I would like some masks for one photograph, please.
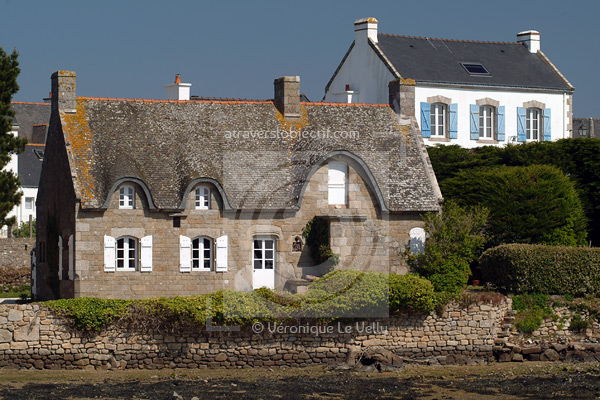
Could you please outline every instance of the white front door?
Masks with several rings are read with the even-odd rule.
[[[261,237],[253,239],[253,288],[256,289],[262,287],[266,287],[273,290],[275,286],[275,270],[276,258],[275,239],[271,238],[259,238]]]

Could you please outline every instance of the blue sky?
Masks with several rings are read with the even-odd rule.
[[[61,69],[77,71],[77,92],[78,96],[145,98],[165,98],[164,85],[172,83],[175,73],[182,74],[183,81],[192,83],[192,95],[217,97],[273,98],[273,78],[285,75],[301,75],[301,91],[314,101],[322,98],[325,86],[353,39],[353,20],[369,16],[379,19],[379,32],[440,38],[494,41],[515,41],[517,32],[532,29],[541,31],[541,49],[576,88],[574,115],[581,117],[600,117],[596,99],[600,89],[597,16],[600,12],[600,1],[585,1],[529,0],[496,2],[450,1],[316,1],[228,1],[82,0],[74,1],[0,0],[0,45],[6,52],[16,48],[20,54],[21,74],[19,78],[20,91],[13,99],[19,101],[39,101],[49,93],[51,72]]]

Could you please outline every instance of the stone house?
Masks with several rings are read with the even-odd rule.
[[[340,260],[336,268],[408,272],[402,255],[409,246],[410,232],[422,226],[421,213],[440,209],[441,195],[422,141],[411,122],[401,121],[389,104],[367,105],[300,102],[300,77],[287,77],[275,79],[275,100],[149,100],[76,97],[76,74],[67,70],[52,74],[52,111],[39,192],[34,291],[38,299],[90,296],[106,298],[137,298],[199,294],[224,289],[248,291],[263,286],[282,290],[310,275],[323,275],[329,265],[315,265],[301,233],[313,216],[323,218],[329,225],[329,244]]]
[[[491,42],[427,38],[378,33],[378,21],[374,18],[364,18],[354,22],[355,35],[354,40],[326,87],[324,101],[352,103],[373,103],[396,102],[401,116],[416,118],[426,145],[443,144],[457,144],[466,148],[534,141],[551,141],[571,137],[572,125],[572,97],[574,88],[541,50],[540,32],[531,30],[518,33],[516,42]]]

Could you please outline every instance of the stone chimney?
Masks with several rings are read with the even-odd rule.
[[[540,38],[540,32],[533,30],[527,30],[529,31],[524,31],[517,34],[517,42],[524,44],[528,49],[532,53],[537,53],[541,49]]]
[[[52,111],[61,111],[69,113],[76,113],[76,73],[73,71],[57,71],[51,75],[52,89],[51,93],[52,107]]]
[[[355,40],[355,45],[362,44],[367,44],[367,39],[371,39],[373,42],[378,43],[377,35],[378,31],[378,23],[377,19],[371,17],[367,18],[359,19],[354,22]]]
[[[275,94],[274,101],[276,106],[286,119],[296,119],[300,118],[301,111],[300,106],[300,76],[284,76],[274,80],[274,86]]]
[[[415,81],[411,79],[397,79],[389,82],[388,86],[389,92],[389,104],[401,118],[415,118]]]
[[[166,90],[166,96],[167,100],[190,100],[190,89],[193,84],[187,83],[182,83],[180,74],[177,74],[175,78],[175,83],[165,86]]]

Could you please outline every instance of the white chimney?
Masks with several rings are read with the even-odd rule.
[[[524,31],[517,34],[517,42],[522,43],[526,46],[531,53],[536,53],[541,49],[540,42],[540,32],[533,30]]]
[[[169,85],[164,86],[166,87],[167,95],[166,93],[167,100],[190,100],[190,89],[192,84],[188,83],[181,83],[181,79],[180,74],[177,74],[174,83]]]
[[[377,43],[378,41],[377,37],[378,23],[377,19],[371,17],[367,18],[359,19],[354,22],[355,40],[355,44],[366,42],[363,44],[367,44],[367,39],[371,39],[373,42]]]

